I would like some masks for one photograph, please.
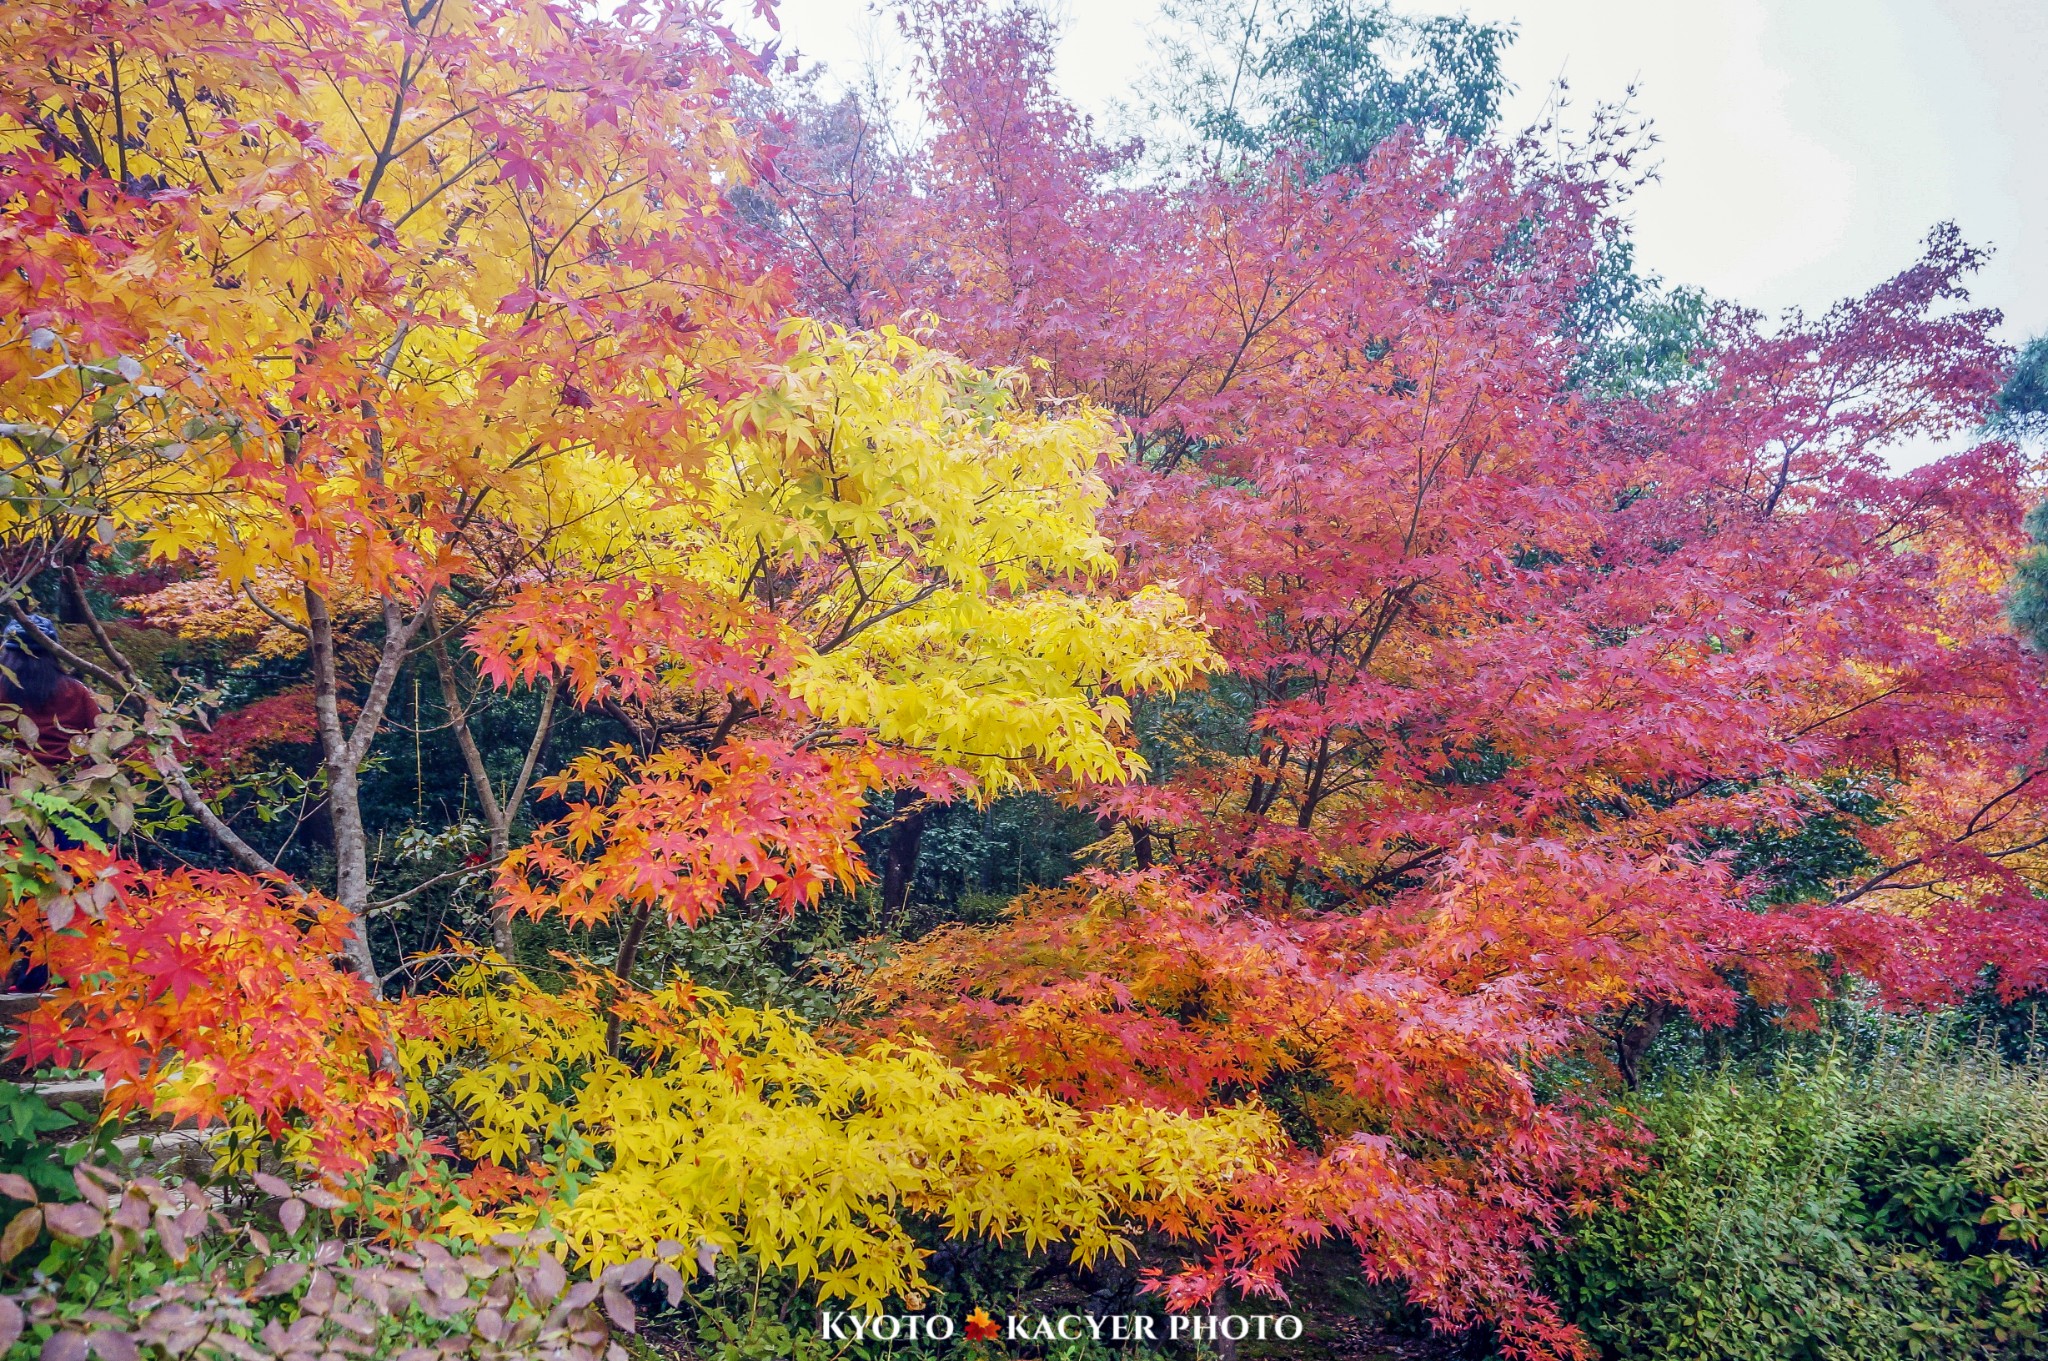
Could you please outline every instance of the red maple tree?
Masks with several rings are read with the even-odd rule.
[[[1364,167],[1312,179],[1283,157],[1258,174],[1135,184],[1049,86],[1051,31],[1031,11],[910,6],[934,137],[893,162],[844,136],[848,106],[793,140],[789,210],[806,224],[813,297],[875,316],[930,316],[940,342],[983,360],[1044,359],[1047,385],[1119,410],[1142,459],[1120,476],[1115,512],[1134,580],[1170,580],[1197,602],[1231,668],[1201,700],[1152,710],[1161,770],[1151,783],[1092,792],[1128,831],[1127,862],[1153,875],[1023,904],[999,927],[943,932],[870,981],[894,1021],[1089,1104],[1133,1098],[1192,1107],[1257,1091],[1302,1111],[1303,1160],[1276,1174],[1271,1216],[1241,1222],[1174,1291],[1271,1290],[1304,1241],[1346,1232],[1374,1277],[1401,1279],[1448,1324],[1491,1315],[1520,1353],[1578,1352],[1584,1346],[1531,1287],[1524,1259],[1626,1161],[1626,1135],[1534,1094],[1546,1064],[1590,1049],[1631,1077],[1647,1040],[1674,1014],[1725,1025],[1746,997],[1798,1024],[1821,998],[1861,987],[1892,1006],[1954,1000],[1992,977],[2008,996],[2042,981],[2043,671],[2003,622],[2002,583],[2018,542],[2026,468],[2014,447],[1991,437],[1908,474],[1887,468],[1887,445],[1975,433],[2008,360],[1964,286],[1982,257],[1942,227],[1912,269],[1815,319],[1715,311],[1682,378],[1619,392],[1576,383],[1575,312],[1613,236],[1628,146],[1606,131],[1575,152],[1392,139]],[[1771,849],[1823,831],[1841,837],[1841,862],[1802,880]]]

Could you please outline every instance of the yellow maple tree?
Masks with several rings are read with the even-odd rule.
[[[1194,1117],[1140,1106],[1085,1113],[1042,1094],[999,1087],[915,1044],[884,1044],[849,1053],[826,1047],[783,1012],[740,1008],[683,983],[618,999],[632,1062],[609,1053],[600,981],[587,974],[553,997],[514,972],[480,958],[445,993],[419,1001],[404,1055],[419,1111],[438,1098],[462,1114],[466,1152],[510,1166],[581,1150],[573,1195],[553,1204],[530,1199],[494,1212],[452,1209],[443,1225],[481,1239],[548,1219],[585,1263],[602,1266],[653,1252],[664,1239],[747,1253],[865,1311],[931,1294],[923,1250],[904,1226],[907,1215],[929,1217],[950,1237],[1016,1241],[1031,1250],[1062,1242],[1082,1261],[1129,1255],[1134,1233],[1147,1228],[1192,1235],[1241,1182],[1268,1171],[1284,1137],[1268,1112],[1245,1105]]]

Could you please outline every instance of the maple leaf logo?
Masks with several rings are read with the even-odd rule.
[[[977,1308],[965,1318],[965,1337],[969,1340],[993,1340],[1000,1336],[1000,1327],[984,1308]]]

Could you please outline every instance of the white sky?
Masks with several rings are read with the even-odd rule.
[[[1663,176],[1633,201],[1639,261],[1665,278],[1772,312],[1794,304],[1815,311],[1841,296],[1865,289],[1911,262],[1918,240],[1939,220],[1954,219],[1970,241],[1997,248],[1974,292],[2007,314],[2005,338],[2015,343],[2048,330],[2048,0],[1451,0],[1440,6],[1396,0],[1396,7],[1422,13],[1462,9],[1476,19],[1520,23],[1506,66],[1517,91],[1508,113],[1514,127],[1534,121],[1562,75],[1578,116],[1636,86],[1635,107],[1656,123]],[[1078,103],[1099,113],[1124,94],[1147,59],[1146,34],[1157,0],[1064,0],[1069,23],[1060,59],[1061,83]],[[852,72],[894,29],[869,17],[870,0],[780,0],[787,44],[838,72]]]

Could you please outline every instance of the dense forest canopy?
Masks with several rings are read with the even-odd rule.
[[[297,1207],[237,1288],[299,1307],[346,1248],[290,1258],[308,1204],[474,1294],[505,1330],[515,1248],[539,1320],[595,1354],[659,1288],[749,1272],[782,1306],[913,1311],[991,1301],[998,1260],[1128,1276],[1176,1311],[1281,1297],[1334,1242],[1353,1277],[1515,1357],[1591,1357],[1607,1334],[1557,1272],[1577,1226],[1676,1174],[1658,1159],[1698,1109],[1645,1117],[1638,1095],[1662,1053],[1886,1015],[1996,1014],[2001,1025],[2048,979],[2047,534],[2028,442],[2042,408],[2041,347],[2011,352],[1968,282],[1985,258],[1937,224],[1917,261],[1818,316],[1765,317],[1638,272],[1624,205],[1643,170],[1644,130],[1600,111],[1577,136],[1500,127],[1501,53],[1513,35],[1463,18],[1415,18],[1357,0],[1182,0],[1148,90],[1146,137],[1110,138],[1053,81],[1057,27],[1031,0],[901,0],[919,136],[861,94],[827,97],[707,0],[7,0],[0,39],[0,566],[13,714],[0,803],[22,1069],[100,1076],[101,1132],[179,1121],[219,1132],[217,1176]],[[112,1275],[153,1223],[167,1261],[202,1227],[40,1155],[0,1258]],[[0,1332],[150,1341],[149,1309],[0,1308]],[[1958,451],[1909,472],[1886,452],[1909,439]]]

